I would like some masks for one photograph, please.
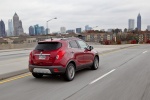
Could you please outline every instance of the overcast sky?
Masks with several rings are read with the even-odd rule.
[[[28,33],[28,27],[32,25],[38,24],[42,26],[46,27],[46,21],[55,17],[59,18],[58,19],[52,20],[48,23],[51,30],[51,32],[58,31],[59,31],[62,26],[66,27],[66,29],[74,29],[80,27],[84,30],[85,25],[88,25],[92,27],[98,26],[98,27],[94,29],[98,29],[120,28],[122,29],[127,28],[128,28],[128,19],[133,18],[131,19],[135,19],[135,27],[137,26],[136,24],[137,16],[139,12],[141,13],[142,21],[142,30],[145,30],[147,27],[147,25],[150,25],[150,0],[0,0],[0,17],[4,22],[7,30],[8,24],[8,19],[12,19],[15,12],[18,14],[20,20],[22,20],[23,26],[25,32]]]

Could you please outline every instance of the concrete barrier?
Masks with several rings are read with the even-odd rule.
[[[23,43],[21,44],[0,44],[0,50],[10,49],[14,49],[27,48],[31,48],[35,47],[37,43]]]

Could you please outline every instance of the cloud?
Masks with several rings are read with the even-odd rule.
[[[98,26],[100,26],[96,29],[102,29],[102,28],[106,29],[111,28],[121,28],[123,29],[128,27],[128,19],[133,17],[136,21],[136,18],[139,12],[141,13],[142,17],[142,27],[145,31],[147,25],[150,24],[150,23],[147,22],[150,20],[150,15],[148,11],[150,8],[149,3],[150,1],[146,0],[127,0],[123,1],[117,0],[10,0],[4,0],[4,1],[0,3],[0,19],[3,19],[5,23],[7,29],[8,19],[12,19],[13,16],[15,12],[19,15],[19,17],[22,21],[25,32],[29,33],[28,32],[28,26],[38,24],[42,26],[46,26],[46,21],[52,18],[57,17],[59,18],[57,20],[53,20],[49,22],[49,26],[51,29],[51,31],[59,31],[61,26],[65,26],[68,29],[75,29],[76,27],[80,27],[84,28],[85,25],[90,25],[91,27]]]

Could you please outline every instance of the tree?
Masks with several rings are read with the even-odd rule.
[[[127,28],[126,29],[125,27],[124,32],[127,33]]]
[[[114,33],[119,33],[120,31],[118,28],[114,30],[116,32]]]

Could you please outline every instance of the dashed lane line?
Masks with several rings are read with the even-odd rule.
[[[116,70],[117,69],[114,69],[105,74],[96,79],[90,83],[88,84],[91,85],[100,80],[107,76]]]
[[[145,53],[147,53],[147,51],[142,52]]]

